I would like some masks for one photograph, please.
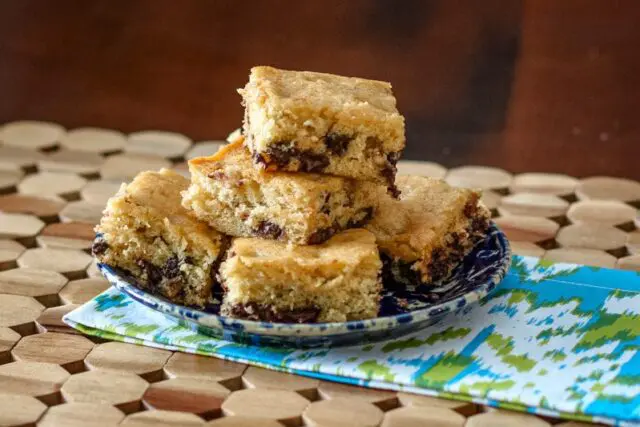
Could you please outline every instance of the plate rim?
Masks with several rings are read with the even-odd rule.
[[[505,277],[510,267],[512,254],[511,247],[507,238],[492,220],[488,234],[495,232],[504,250],[504,254],[501,258],[501,263],[493,274],[481,285],[476,289],[448,301],[419,309],[410,312],[359,320],[340,322],[306,323],[281,323],[251,320],[233,318],[203,311],[199,309],[172,303],[163,297],[154,295],[135,286],[129,282],[111,266],[97,262],[97,266],[110,284],[136,301],[154,310],[172,317],[189,321],[208,327],[223,329],[230,327],[238,331],[262,335],[287,336],[296,335],[302,337],[306,336],[310,337],[342,334],[359,331],[366,332],[392,328],[397,325],[408,323],[418,323],[435,317],[434,311],[444,313],[476,302],[487,296]],[[464,304],[459,303],[464,300]],[[286,330],[287,334],[282,334]]]

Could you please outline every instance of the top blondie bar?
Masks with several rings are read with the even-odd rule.
[[[315,72],[282,70],[266,66],[252,67],[248,84],[240,90],[245,108],[244,131],[246,138],[245,144],[251,152],[254,163],[268,170],[294,171],[323,173],[362,180],[374,181],[392,187],[395,180],[396,164],[405,145],[404,117],[396,109],[396,101],[389,83],[378,81]]]

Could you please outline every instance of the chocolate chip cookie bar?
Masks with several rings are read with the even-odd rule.
[[[227,237],[196,219],[181,206],[181,192],[187,189],[189,180],[170,170],[163,169],[158,172],[141,172],[129,185],[123,184],[118,193],[109,200],[100,223],[96,228],[97,236],[91,251],[99,262],[124,270],[135,277],[142,288],[177,303],[196,306],[205,306],[211,295],[211,289],[218,267],[229,241]]]
[[[372,221],[365,227],[375,235],[385,263],[385,276],[394,281],[409,285],[424,285],[434,287],[447,278],[473,247],[485,237],[489,226],[490,212],[480,202],[480,193],[472,190],[455,188],[440,180],[431,178],[415,176],[398,176],[397,183],[402,195],[398,201],[382,193],[379,206]]]
[[[325,175],[305,173],[267,172],[253,166],[250,154],[243,144],[243,137],[223,147],[213,156],[192,159],[189,163],[192,178],[190,188],[183,194],[183,206],[191,211],[200,219],[226,234],[238,237],[258,237],[286,241],[301,245],[322,243],[341,230],[362,226],[372,215],[377,198],[377,184]]]
[[[392,187],[394,183],[397,162],[405,145],[404,117],[396,109],[396,102],[390,83],[314,72],[281,70],[265,66],[252,68],[248,84],[240,90],[245,108],[244,131],[247,138],[246,143],[256,164],[268,170],[294,171],[322,173],[362,180],[371,180]]]
[[[222,314],[231,317],[262,321],[292,323],[319,322],[338,322],[371,318],[378,314],[381,286],[380,274],[382,265],[373,234],[363,229],[352,229],[337,234],[323,244],[311,246],[295,246],[276,241],[252,238],[240,238],[234,239],[227,258],[220,267],[220,281],[225,292],[221,310]]]

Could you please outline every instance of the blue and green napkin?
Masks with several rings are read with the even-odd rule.
[[[65,322],[84,333],[114,340],[222,358],[327,380],[385,389],[402,390],[428,395],[471,401],[486,405],[552,416],[625,426],[640,423],[640,273],[544,262],[535,258],[515,256],[509,274],[490,297],[479,303],[449,314],[436,324],[418,332],[395,339],[373,344],[310,350],[258,347],[223,341],[199,334],[140,304],[112,288],[65,316]]]

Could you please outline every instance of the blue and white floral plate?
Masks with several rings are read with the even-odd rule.
[[[211,305],[203,310],[177,305],[161,297],[146,292],[131,284],[135,279],[105,264],[97,266],[112,285],[145,306],[160,312],[201,333],[219,338],[255,345],[307,347],[323,347],[368,342],[396,337],[431,325],[447,313],[476,302],[490,293],[503,278],[509,267],[511,254],[509,244],[505,236],[496,226],[492,224],[486,239],[477,245],[474,249],[454,271],[453,275],[440,287],[427,294],[403,287],[386,289],[383,295],[379,317],[360,321],[307,324],[274,323],[234,319],[219,315],[219,303]]]

